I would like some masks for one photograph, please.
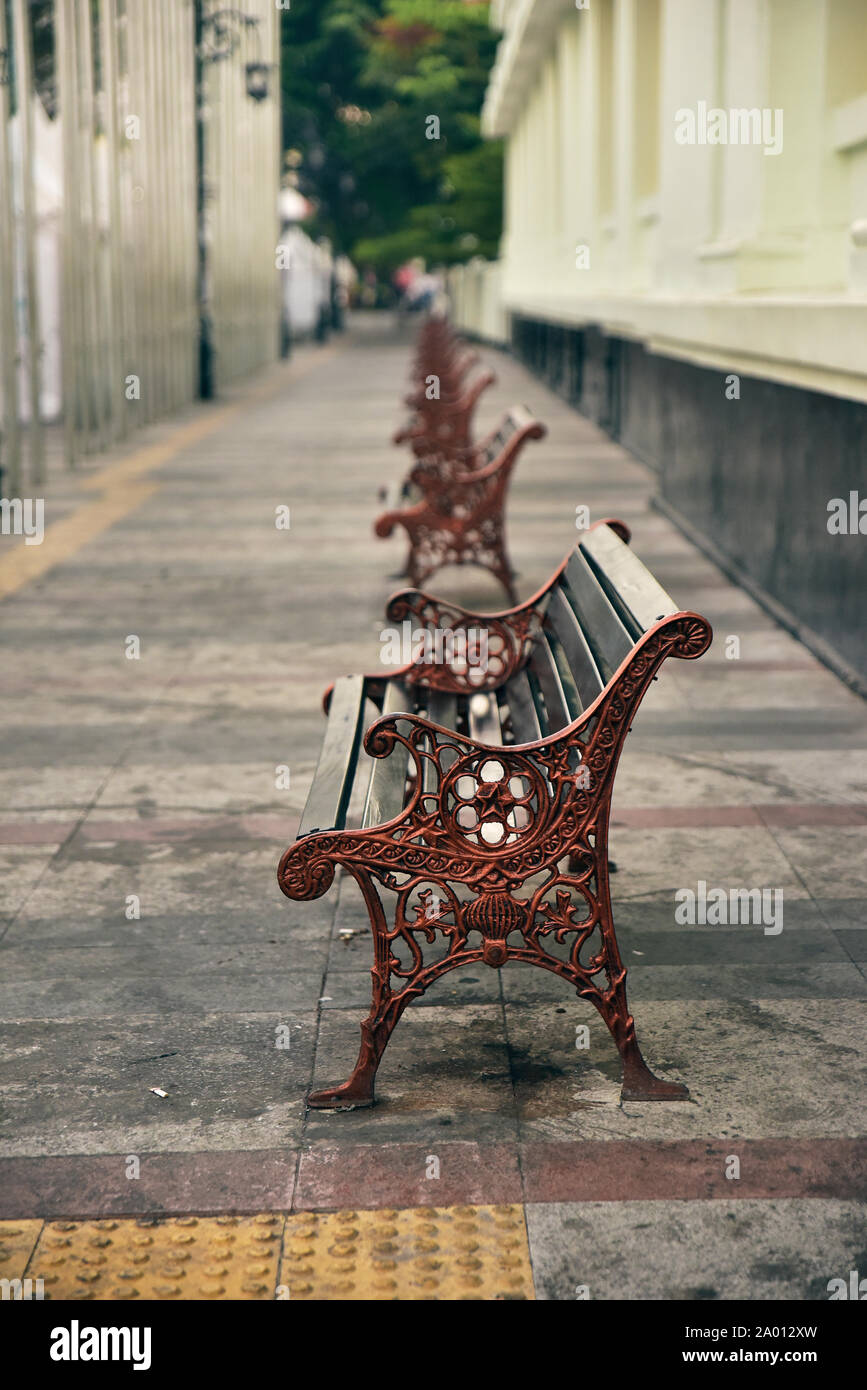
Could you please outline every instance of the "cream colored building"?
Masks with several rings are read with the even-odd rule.
[[[867,0],[585,0],[493,0],[492,23],[504,30],[483,113],[484,131],[507,140],[505,229],[499,277],[503,307],[530,316],[577,324],[592,322],[663,352],[865,400],[867,391]],[[765,154],[762,144],[678,144],[676,112],[706,110],[780,112],[781,152]]]
[[[867,675],[861,614],[866,537],[828,537],[825,502],[867,482],[867,0],[492,0],[491,23],[503,33],[484,104],[483,131],[506,141],[504,231],[498,264],[473,263],[452,275],[454,315],[463,328],[494,341],[505,340],[554,387],[660,471],[660,498],[819,649],[828,637],[847,663]],[[770,489],[779,504],[761,506]],[[800,512],[784,495],[796,490]],[[764,493],[751,481],[762,472]]]

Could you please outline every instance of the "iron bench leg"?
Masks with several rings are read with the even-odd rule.
[[[645,1062],[636,1037],[634,1020],[629,1011],[626,988],[627,971],[620,956],[613,919],[608,881],[609,866],[607,848],[607,809],[605,823],[597,835],[595,846],[595,874],[602,931],[605,943],[609,989],[593,1001],[607,1025],[620,1054],[622,1065],[621,1100],[643,1101],[662,1100],[685,1100],[689,1098],[688,1088],[681,1083],[665,1081],[654,1074]],[[576,860],[573,855],[570,859],[570,870],[576,870]]]

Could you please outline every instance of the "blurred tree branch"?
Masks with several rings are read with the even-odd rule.
[[[316,208],[312,234],[330,236],[336,247],[385,274],[410,255],[448,264],[479,254],[496,255],[502,216],[502,146],[482,143],[478,117],[498,39],[488,28],[488,5],[474,0],[295,0],[283,17],[284,148],[295,150],[299,185]],[[439,119],[439,138],[428,138],[430,116]]]

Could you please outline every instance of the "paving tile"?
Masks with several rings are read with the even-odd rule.
[[[0,1220],[0,1277],[11,1279],[23,1279],[31,1256],[36,1246],[42,1226],[41,1220]]]
[[[707,887],[781,889],[788,901],[810,896],[795,867],[770,830],[760,826],[711,826],[694,829],[679,827],[633,829],[625,825],[613,824],[610,837],[611,854],[618,866],[613,892],[616,898],[668,892],[674,915],[675,895],[681,889],[697,890],[698,881],[704,881]]]
[[[196,1017],[215,1012],[269,1012],[307,1008],[323,978],[321,969],[298,971],[287,968],[284,959],[279,969],[265,961],[256,968],[245,967],[243,954],[235,953],[235,960],[222,969],[211,967],[208,949],[196,952],[201,962],[194,973],[183,975],[183,957],[172,967],[164,962],[159,974],[148,966],[151,952],[126,952],[121,948],[108,959],[102,953],[99,976],[87,970],[85,962],[78,963],[83,974],[45,974],[52,962],[48,961],[39,977],[0,984],[0,1012],[7,1020],[56,1019],[97,1019],[108,1016],[183,1013]],[[266,948],[266,953],[276,965],[274,948]],[[36,974],[35,962],[29,972]]]
[[[315,1015],[303,1009],[285,1009],[278,1012],[248,1016],[223,1013],[32,1020],[4,1024],[0,1032],[4,1061],[0,1095],[3,1101],[0,1146],[2,1156],[154,1152],[265,1148],[292,1143],[299,1137],[303,1118],[303,1095],[309,1083],[316,1026]],[[153,1086],[167,1092],[165,1098],[152,1093]]]
[[[852,998],[685,1000],[635,999],[628,990],[639,1043],[650,1068],[663,1077],[684,1082],[691,1093],[688,1102],[655,1103],[619,1102],[619,1059],[612,1040],[594,1008],[579,1000],[506,1005],[509,1040],[525,1070],[526,1083],[516,1088],[522,1138],[677,1140],[704,1137],[850,1137],[864,1134],[867,1111],[863,1078],[867,1072],[863,1000]],[[575,1047],[578,1025],[588,1027],[587,1047]]]
[[[867,962],[867,927],[858,929],[845,929],[837,930],[834,934],[841,947],[853,961],[859,963]],[[861,919],[867,921],[867,910]]]
[[[60,1221],[45,1224],[31,1262],[52,1299],[77,1301],[273,1299],[284,1219],[278,1214],[264,1213],[251,1217],[224,1216],[211,1219],[189,1216],[169,1220],[129,1223],[104,1220],[93,1222]]]
[[[773,831],[778,844],[814,897],[867,897],[867,827],[805,827],[789,830],[782,829]]]
[[[529,1203],[550,1200],[630,1202],[643,1199],[693,1201],[712,1199],[842,1198],[863,1201],[867,1195],[867,1140],[863,1139],[732,1139],[671,1142],[606,1140],[573,1142],[527,1141],[520,1151],[525,1198]]]
[[[393,1300],[526,1300],[534,1297],[523,1212],[519,1205],[477,1206],[468,1204],[448,1210],[421,1207],[413,1210],[345,1211],[329,1214],[297,1214],[287,1218],[279,1280],[285,1297],[300,1300],[370,1301]]]
[[[287,925],[301,913],[300,904],[289,904],[278,889],[276,873],[280,850],[254,845],[216,849],[204,828],[196,845],[187,838],[179,845],[123,839],[90,842],[82,838],[68,852],[53,857],[25,899],[19,913],[27,919],[87,920],[97,913],[109,920],[126,921],[127,897],[137,895],[142,920],[174,913],[186,916],[199,909],[205,917],[216,909],[243,911],[281,909]],[[305,909],[316,913],[318,903]]]
[[[629,973],[629,994],[633,1006],[646,999],[672,1000],[706,999],[733,1000],[749,999],[759,994],[768,999],[789,1000],[795,1009],[800,1000],[807,998],[866,999],[861,973],[848,962],[812,963],[809,967],[774,961],[763,968],[736,965],[645,966],[632,964]]]
[[[537,1299],[553,1300],[591,1299],[598,1300],[828,1300],[828,1281],[864,1267],[867,1229],[863,1204],[833,1199],[730,1202],[677,1201],[532,1205],[527,1207],[527,1222]]]
[[[108,1215],[159,1216],[195,1212],[207,1214],[242,1213],[258,1214],[262,1209],[288,1210],[292,1202],[298,1155],[293,1148],[275,1150],[221,1151],[80,1155],[0,1159],[3,1211],[13,1214],[99,1218]]]
[[[304,1133],[311,1139],[339,1137],[349,1143],[428,1140],[436,1136],[485,1143],[515,1141],[517,1130],[501,1006],[468,1003],[459,1007],[410,1005],[395,1028],[379,1068],[376,1089],[377,1103],[370,1109],[348,1112],[310,1111]],[[355,1064],[360,1040],[360,1011],[323,1010],[317,1050],[314,1089],[345,1080]]]
[[[457,1139],[441,1127],[438,1134],[432,1132],[428,1143],[387,1141],[371,1143],[319,1140],[301,1151],[294,1205],[299,1210],[337,1210],[350,1204],[367,1209],[418,1204],[428,1208],[480,1202],[512,1203],[522,1199],[522,1184],[515,1144],[485,1143]]]

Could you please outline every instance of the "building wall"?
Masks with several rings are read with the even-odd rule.
[[[862,0],[588,0],[493,0],[492,21],[504,30],[483,113],[484,130],[507,140],[506,223],[499,266],[503,308],[511,317],[515,347],[580,407],[660,472],[660,496],[775,605],[780,605],[816,646],[830,640],[841,661],[867,677],[867,658],[855,598],[866,582],[864,537],[829,535],[827,503],[867,484],[863,429],[867,415],[867,4]],[[753,138],[719,142],[715,107],[726,113],[724,121]],[[695,143],[681,142],[690,118],[695,122]]]
[[[217,390],[275,359],[279,347],[280,287],[275,261],[280,163],[279,11],[272,0],[247,0],[235,48],[221,58],[220,25],[207,26],[208,39],[197,46],[197,22],[226,20],[227,8],[214,0],[56,0],[47,17],[53,26],[50,68],[37,84],[32,63],[34,28],[47,20],[23,0],[0,1],[0,55],[13,55],[0,83],[0,490],[10,495],[42,485],[46,473],[42,421],[62,414],[66,461],[108,448],[137,429],[184,406],[199,395],[202,291],[206,287]],[[254,102],[247,92],[246,64],[269,64],[270,95]],[[199,194],[203,201],[209,272],[200,286]],[[197,111],[202,113],[204,170],[199,183]],[[200,103],[197,92],[197,47],[205,65]]]

